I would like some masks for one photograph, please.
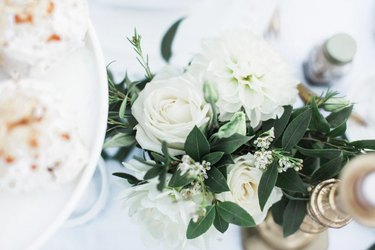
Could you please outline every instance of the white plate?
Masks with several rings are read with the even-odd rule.
[[[70,55],[62,62],[52,67],[45,76],[33,77],[43,80],[50,80],[55,84],[49,84],[46,88],[51,90],[64,100],[65,104],[77,112],[77,124],[81,135],[90,152],[90,158],[89,163],[76,180],[56,190],[45,190],[32,193],[16,194],[0,192],[0,249],[11,250],[37,249],[62,225],[72,212],[93,176],[100,154],[105,134],[108,108],[108,94],[106,72],[106,67],[95,31],[90,24],[85,46]],[[1,74],[0,79],[5,77]]]

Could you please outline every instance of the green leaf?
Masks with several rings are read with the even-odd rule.
[[[368,149],[375,150],[375,140],[358,140],[360,141],[355,141],[350,143],[351,145],[356,147],[357,148],[364,149]]]
[[[323,158],[332,159],[338,157],[341,153],[341,151],[337,149],[306,149],[301,147],[297,147],[298,152],[306,156],[313,157]]]
[[[304,201],[290,200],[287,205],[283,216],[283,231],[284,237],[290,236],[291,235],[295,233],[300,227],[306,215],[306,202]]]
[[[279,174],[277,179],[276,186],[289,191],[297,192],[301,193],[305,193],[308,191],[307,190],[302,180],[298,174],[294,169],[290,169],[285,172],[280,174]]]
[[[177,188],[179,187],[183,187],[191,183],[192,180],[185,175],[182,175],[181,177],[181,171],[179,170],[177,170],[173,175],[168,185],[168,186]]]
[[[159,182],[157,186],[158,191],[162,191],[164,188],[166,184],[166,177],[169,167],[171,157],[169,154],[168,150],[168,146],[166,142],[164,140],[162,143],[162,152],[165,157],[164,166],[161,166],[162,170],[159,176]]]
[[[289,201],[284,195],[281,200],[274,204],[271,209],[272,215],[274,220],[277,224],[282,226],[283,222],[283,215],[285,211],[285,209]]]
[[[330,130],[330,125],[323,115],[320,112],[316,103],[315,98],[312,98],[311,101],[312,117],[310,125],[310,127],[314,130],[321,132],[328,133]]]
[[[214,222],[215,216],[216,211],[214,206],[210,206],[206,207],[206,214],[203,218],[199,219],[196,223],[191,220],[189,223],[187,230],[186,237],[187,235],[187,239],[193,239],[198,237],[208,231],[208,230]]]
[[[261,178],[260,181],[258,190],[259,202],[260,207],[263,212],[263,210],[265,205],[276,183],[278,175],[278,171],[277,168],[278,164],[275,160],[267,169],[267,171],[263,173]]]
[[[196,161],[201,161],[204,155],[208,154],[210,151],[210,146],[208,141],[204,135],[199,128],[195,126],[192,131],[191,131],[187,137],[185,144],[185,152]]]
[[[208,177],[205,181],[205,184],[209,187],[212,192],[216,193],[220,193],[224,192],[229,191],[229,189],[226,178],[224,176],[217,168],[211,168],[211,170],[207,172]]]
[[[211,163],[211,165],[213,165],[220,161],[224,155],[224,152],[212,152],[214,153],[210,153],[206,155],[201,159]]]
[[[278,119],[277,118],[274,124],[274,131],[275,137],[274,141],[277,141],[284,131],[290,119],[293,109],[293,107],[291,106],[285,106],[283,115]]]
[[[185,18],[180,18],[182,19],[177,20],[167,31],[162,40],[161,47],[161,52],[163,59],[168,63],[172,55],[172,46],[175,35],[180,24],[184,19]]]
[[[352,112],[353,108],[353,106],[349,106],[349,107],[342,109],[341,111],[332,113],[326,118],[330,125],[335,128],[346,122],[350,116]]]
[[[125,117],[125,113],[127,105],[128,97],[127,99],[127,95],[122,102],[119,110],[119,117],[122,119],[126,118]]]
[[[221,168],[228,165],[233,164],[234,164],[234,162],[233,157],[229,154],[227,154],[223,156],[220,161],[215,164],[215,165],[217,168]]]
[[[163,168],[161,167],[153,167],[149,169],[144,176],[144,180],[147,180],[152,179],[158,176],[163,172]]]
[[[119,133],[117,134],[105,142],[103,147],[105,148],[122,147],[127,147],[132,146],[136,142],[133,134],[129,134]]]
[[[216,210],[216,215],[215,217],[214,224],[215,228],[220,232],[222,233],[226,232],[229,226],[229,223],[227,222],[220,216],[218,211]],[[218,209],[216,207],[215,207],[215,209]]]
[[[113,173],[114,176],[125,179],[127,180],[129,184],[134,185],[138,184],[138,183],[142,181],[140,180],[139,180],[135,177],[129,174],[125,173]]]
[[[240,226],[245,227],[252,227],[256,226],[256,225],[253,219],[243,208],[236,204],[235,203],[226,201],[227,202],[222,202],[217,205],[217,210],[219,214],[226,222]]]
[[[342,164],[343,156],[341,153],[339,156],[331,160],[320,166],[313,174],[311,180],[313,183],[317,183],[317,182],[329,179],[336,176],[340,173],[342,169]]]
[[[327,135],[329,137],[335,138],[336,137],[343,136],[345,133],[347,128],[347,124],[345,123],[342,124],[336,128],[330,131]]]
[[[293,147],[301,140],[305,133],[309,125],[311,119],[312,113],[311,109],[308,109],[302,113],[290,122],[285,131],[282,138],[282,145],[284,150],[289,150]]]
[[[219,151],[224,152],[227,154],[231,154],[235,151],[240,147],[246,143],[250,140],[250,137],[244,136],[239,134],[235,134],[232,136],[227,138],[223,138],[216,141],[212,144],[212,151]]]
[[[165,157],[155,152],[150,152],[151,155],[154,160],[160,162],[165,162],[166,158],[165,160]]]

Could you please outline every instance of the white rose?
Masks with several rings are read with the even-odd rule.
[[[227,181],[230,191],[219,195],[218,198],[224,201],[230,201],[236,203],[248,212],[253,218],[257,225],[258,224],[262,223],[265,218],[270,207],[275,203],[280,200],[282,196],[282,192],[280,188],[275,187],[271,193],[269,198],[263,210],[260,209],[258,195],[258,189],[260,180],[262,175],[262,171],[254,167],[254,156],[250,153],[235,159],[235,164],[230,165],[228,168],[228,174]]]
[[[132,113],[138,122],[136,136],[137,141],[143,149],[150,150],[161,153],[161,145],[162,141],[166,141],[172,155],[184,154],[184,144],[188,135],[194,127],[205,128],[210,119],[210,106],[206,104],[203,98],[202,84],[199,84],[197,79],[188,74],[180,75],[176,72],[169,69],[164,69],[150,82],[146,86],[132,106]]]
[[[202,52],[194,58],[190,67],[189,72],[200,77],[216,85],[219,95],[219,100],[217,103],[220,113],[220,119],[223,121],[230,120],[233,114],[244,108],[252,127],[258,126],[262,120],[263,121],[283,115],[283,106],[293,104],[297,93],[296,87],[297,83],[288,65],[277,52],[272,49],[265,41],[258,37],[247,31],[233,31],[226,32],[216,38],[205,40],[202,45]]]
[[[186,236],[186,232],[189,222],[199,206],[193,200],[184,200],[181,194],[174,190],[170,189],[165,189],[162,193],[155,188],[159,179],[153,178],[148,183],[137,186],[130,187],[122,194],[125,201],[125,206],[128,210],[130,216],[136,224],[140,225],[143,236],[147,239],[143,242],[149,246],[162,245],[162,249],[174,249],[178,250],[189,249],[207,249],[209,243],[209,239],[213,237],[213,232],[209,231],[209,233],[192,240],[187,240]],[[141,179],[144,174],[151,167],[131,159],[125,166],[130,169],[135,176]],[[169,179],[170,175],[166,177]]]

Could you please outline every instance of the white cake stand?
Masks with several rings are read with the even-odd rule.
[[[77,124],[83,140],[89,149],[90,155],[89,163],[76,180],[55,190],[45,190],[36,192],[19,194],[0,192],[0,249],[11,250],[37,249],[43,245],[69,217],[89,183],[95,171],[100,155],[105,134],[108,109],[108,95],[106,71],[106,67],[98,40],[92,25],[90,25],[84,47],[69,55],[60,63],[54,66],[45,74],[41,76],[36,75],[32,77],[42,80],[47,80],[54,83],[43,87],[62,98],[67,106],[77,112]],[[0,74],[0,78],[4,80],[5,76]]]

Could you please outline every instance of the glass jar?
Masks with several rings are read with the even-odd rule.
[[[307,80],[314,85],[327,85],[343,77],[351,68],[353,59],[357,48],[355,40],[349,35],[344,33],[340,33],[333,36],[320,45],[314,48],[310,53],[307,60],[304,64],[304,73]]]

